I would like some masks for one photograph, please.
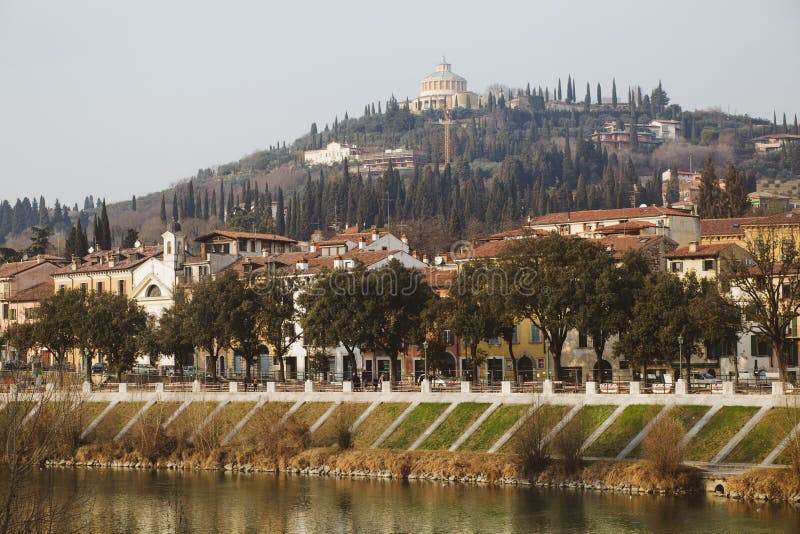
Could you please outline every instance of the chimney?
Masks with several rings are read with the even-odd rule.
[[[345,268],[345,262],[341,255],[337,255],[334,260],[333,264],[333,268],[336,269],[341,269]]]
[[[366,238],[362,236],[360,240],[359,241],[358,246],[359,250],[363,250],[366,246]]]
[[[242,265],[244,274],[248,274],[252,272],[254,266],[251,262],[249,258],[250,257],[245,257]]]
[[[310,253],[314,253],[317,251],[318,243],[316,242],[311,242],[309,246],[309,251]]]
[[[429,264],[429,258],[427,254],[424,254],[422,258],[422,260],[425,264]]]
[[[418,254],[416,249],[414,250],[413,250],[411,254],[413,258],[418,259]]]
[[[71,268],[73,271],[77,270],[78,265],[80,260],[77,256],[73,254],[71,257]]]
[[[297,261],[296,266],[296,270],[299,271],[307,271],[309,266],[306,258],[302,257],[301,259]]]
[[[689,252],[692,253],[696,253],[698,249],[698,242],[696,241],[691,241],[689,244]]]
[[[403,233],[401,236],[401,241],[404,243],[402,244],[408,245],[408,239],[407,234]]]
[[[372,229],[372,233],[371,237],[373,242],[378,240],[380,236],[379,234],[376,226],[373,226]]]

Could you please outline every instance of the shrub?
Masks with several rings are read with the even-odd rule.
[[[126,435],[125,444],[142,457],[154,461],[160,458],[168,457],[176,448],[177,440],[174,436],[168,435],[163,426],[167,419],[169,414],[164,405],[159,403],[152,407],[140,417]]]
[[[555,452],[561,459],[563,468],[566,473],[570,475],[577,473],[580,469],[582,465],[581,455],[582,453],[582,446],[586,437],[586,433],[582,424],[576,418],[561,430],[555,438],[553,445]]]
[[[353,432],[352,428],[354,421],[353,415],[347,411],[340,409],[337,413],[334,420],[334,431],[339,449],[344,450],[349,449],[353,447]]]
[[[548,427],[540,409],[536,409],[517,431],[512,441],[512,450],[518,460],[518,466],[521,472],[526,475],[535,475],[541,473],[550,462],[550,453],[546,439],[548,432]]]
[[[651,463],[657,473],[663,477],[671,477],[679,472],[685,458],[686,452],[685,446],[681,443],[685,435],[685,430],[683,424],[672,416],[668,415],[658,419],[648,434],[644,438],[642,445],[643,458]]]

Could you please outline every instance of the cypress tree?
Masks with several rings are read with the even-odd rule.
[[[602,95],[601,86],[599,82],[598,81],[596,88],[596,101],[597,105],[602,105]]]
[[[590,87],[589,81],[588,83],[587,81],[586,88],[586,94],[584,99],[584,103],[585,111],[588,112],[590,111],[591,100]]]
[[[186,211],[185,216],[188,218],[195,218],[195,199],[193,186],[193,182],[190,178],[188,186],[188,190],[186,200]]]
[[[99,222],[101,233],[101,238],[99,243],[103,250],[110,250],[112,245],[112,239],[109,220],[107,212],[105,199],[103,198]]]
[[[558,81],[558,85],[557,89],[556,98],[557,101],[561,101],[562,99],[562,94],[561,81],[559,77]]]
[[[788,133],[788,128],[786,114],[784,111],[782,121],[782,125],[783,133],[786,134]]]
[[[567,102],[572,102],[574,98],[574,96],[572,93],[572,84],[571,75],[568,75],[567,86],[567,91],[566,98]]]
[[[224,185],[221,180],[219,191],[219,200],[218,215],[221,222],[225,222],[225,200]]]
[[[166,194],[162,193],[161,205],[160,210],[160,217],[162,224],[166,224],[167,220],[167,215],[165,201],[165,195]]]
[[[736,169],[733,164],[729,164],[727,170],[725,181],[725,208],[727,217],[740,217],[746,214],[750,211],[751,205],[740,174]]]
[[[701,181],[698,199],[698,213],[703,218],[717,218],[721,216],[720,203],[721,191],[718,178],[715,173],[714,165],[710,155],[709,155],[704,164],[701,174]]]
[[[93,218],[93,235],[94,247],[96,251],[99,246],[99,242],[102,237],[101,234],[102,230],[100,228],[97,215],[95,214]]]
[[[283,193],[282,188],[279,187],[277,195],[276,216],[276,233],[279,235],[285,235],[286,231],[286,221],[284,209],[284,197]]]
[[[136,197],[134,194],[132,197],[131,203],[131,207],[132,211],[137,211],[137,202]]]
[[[611,95],[612,101],[612,106],[616,107],[618,103],[617,98],[617,93],[616,89],[615,78],[612,78],[612,97]]]
[[[178,221],[179,219],[179,210],[178,203],[177,192],[173,192],[172,211],[172,220],[174,221]]]
[[[575,195],[574,208],[577,210],[583,210],[588,209],[588,198],[586,182],[582,173],[578,179],[576,191]]]

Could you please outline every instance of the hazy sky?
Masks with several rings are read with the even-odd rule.
[[[118,201],[163,188],[203,167],[224,163],[279,141],[292,141],[315,121],[321,126],[348,111],[351,116],[360,115],[366,102],[417,95],[419,80],[431,72],[443,53],[477,93],[496,81],[514,86],[555,84],[558,77],[576,76],[577,95],[584,95],[586,81],[601,82],[608,97],[614,76],[622,99],[631,83],[649,90],[661,79],[671,99],[687,109],[711,107],[770,118],[774,109],[790,118],[800,111],[796,96],[800,80],[800,4],[797,0],[727,1],[471,1],[237,1],[0,0],[0,198],[45,194],[49,204],[57,197],[72,204],[90,193]]]

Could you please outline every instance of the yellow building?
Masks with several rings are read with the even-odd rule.
[[[512,346],[514,354],[517,360],[519,377],[522,381],[543,380],[546,376],[547,368],[549,363],[545,357],[544,342],[544,335],[530,320],[526,319],[515,326],[515,332]],[[514,380],[513,363],[509,353],[508,344],[501,338],[495,338],[485,342],[481,342],[478,347],[478,353],[486,355],[485,363],[482,365],[481,372],[482,377],[495,381],[504,380]],[[465,358],[462,358],[462,371],[465,364]]]

